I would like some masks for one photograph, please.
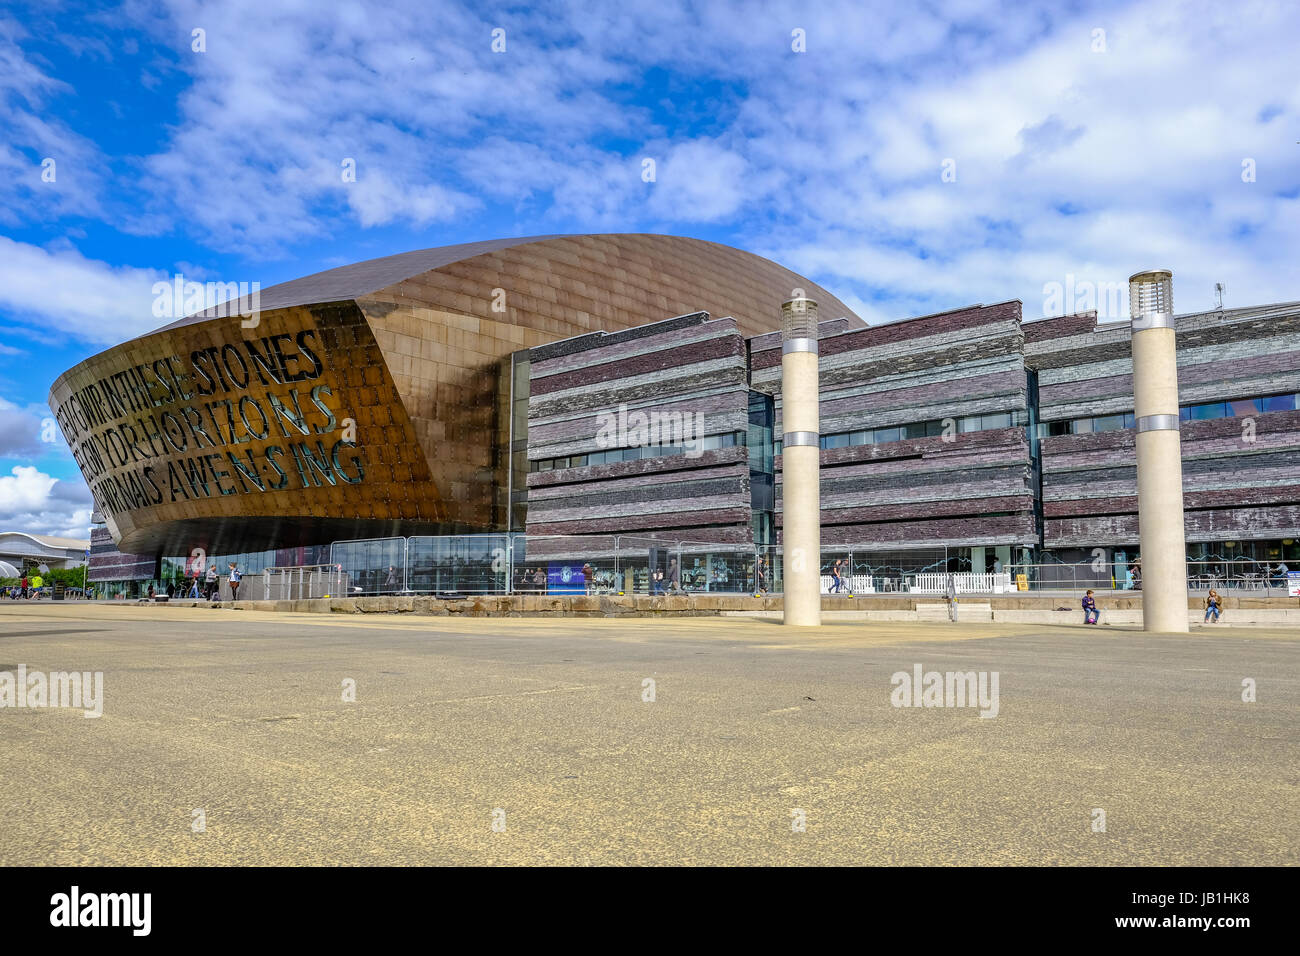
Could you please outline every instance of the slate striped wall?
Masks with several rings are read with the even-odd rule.
[[[1241,417],[1184,423],[1181,427],[1186,535],[1189,542],[1300,537],[1300,412],[1279,411],[1254,415],[1254,441],[1246,440]],[[1176,321],[1180,400],[1183,405],[1300,391],[1300,304],[1292,304],[1179,316]],[[1138,540],[1134,430],[1042,438],[1044,545],[1047,549],[1137,544]],[[1043,422],[1133,412],[1129,322],[1098,324],[1093,313],[1028,323],[1024,327],[1026,365],[1038,371],[1040,416]]]
[[[745,431],[748,419],[748,391],[745,342],[733,318],[711,320],[703,312],[611,334],[594,333],[530,349],[528,455],[530,462],[607,450],[598,441],[601,413],[613,413],[624,403],[629,411],[703,413],[705,436]],[[624,534],[748,546],[751,541],[748,456],[744,445],[705,452],[696,458],[679,455],[532,472],[528,476],[528,533],[606,536]]]
[[[1036,544],[1032,465],[1024,424],[1015,427],[822,450],[821,455],[822,545],[902,549],[1009,544],[1032,547]],[[987,306],[979,306],[881,326],[845,330],[842,323],[823,323],[820,329],[820,407],[822,435],[948,418],[1010,411],[1022,424],[1028,416],[1019,301]],[[750,339],[753,388],[774,394],[778,435],[782,432],[780,390],[781,345],[779,332]],[[780,462],[777,458],[777,525],[781,526]]]
[[[92,527],[90,538],[91,543],[87,571],[88,583],[129,580],[134,581],[153,579],[157,569],[156,559],[151,555],[138,555],[119,552],[107,527]]]

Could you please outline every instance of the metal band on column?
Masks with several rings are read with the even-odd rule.
[[[1174,328],[1174,318],[1172,314],[1166,313],[1148,313],[1131,319],[1131,328],[1134,332],[1157,328]]]
[[[1175,414],[1155,414],[1142,417],[1136,420],[1137,433],[1162,430],[1172,430],[1177,431],[1179,427],[1179,416]]]
[[[819,353],[818,340],[809,338],[796,338],[783,342],[782,351],[783,355],[798,352],[808,352],[815,355]]]
[[[796,432],[785,432],[783,435],[783,447],[808,446],[820,447],[820,436],[818,432],[806,431],[798,431]]]

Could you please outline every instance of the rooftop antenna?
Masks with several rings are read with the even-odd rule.
[[[1223,311],[1223,296],[1226,289],[1224,283],[1220,282],[1215,282],[1216,310]]]

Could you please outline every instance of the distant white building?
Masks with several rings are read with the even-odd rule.
[[[86,562],[86,553],[90,546],[89,540],[45,535],[36,535],[23,532],[0,532],[0,560],[21,569],[28,566],[44,564],[51,568],[65,568],[78,567]]]

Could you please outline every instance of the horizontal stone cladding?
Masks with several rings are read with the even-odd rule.
[[[1030,453],[1024,428],[1017,427],[822,450],[820,494],[823,544],[904,549],[935,546],[1034,545],[1036,540]],[[783,527],[782,495],[777,494],[777,525]],[[781,458],[776,461],[778,489],[782,483]]]
[[[1263,413],[1250,419],[1230,418],[1184,423],[1179,427],[1182,447],[1185,530],[1187,541],[1262,539],[1300,536],[1300,411]],[[1135,431],[1130,429],[1107,432],[1042,438],[1043,498],[1045,547],[1074,547],[1136,544],[1138,540]]]
[[[116,581],[153,579],[156,568],[155,559],[150,555],[127,554],[118,550],[108,530],[100,526],[91,529],[91,544],[87,570],[87,581],[91,583]]]
[[[1278,411],[1240,417],[1184,422],[1181,427],[1186,538],[1189,542],[1300,537],[1300,412]],[[1180,404],[1186,405],[1254,398],[1272,394],[1300,392],[1300,302],[1176,316]],[[1138,542],[1135,430],[1123,430],[1044,437],[1041,441],[1044,548],[1130,546]],[[1026,365],[1038,372],[1040,420],[1047,423],[1133,412],[1130,330],[1128,321],[1098,324],[1094,313],[1026,323]]]
[[[696,442],[705,437],[745,432],[749,418],[745,344],[734,318],[709,320],[706,314],[696,313],[622,332],[586,335],[530,350],[529,461],[588,455],[649,442],[684,447],[689,453],[531,472],[527,478],[529,535],[625,535],[743,545],[751,542],[748,450],[742,445],[704,451]]]
[[[1032,462],[1024,425],[970,432],[959,431],[959,420],[969,416],[1009,412],[1013,422],[1025,423],[1028,413],[1019,301],[978,306],[881,326],[844,330],[842,322],[819,325],[819,390],[822,435],[950,419],[947,435],[825,449],[820,452],[822,537],[824,544],[903,549],[939,546],[1036,545]],[[750,339],[754,388],[774,393],[778,436],[783,426],[780,386],[780,334]],[[781,456],[777,456],[777,526],[783,526]]]

